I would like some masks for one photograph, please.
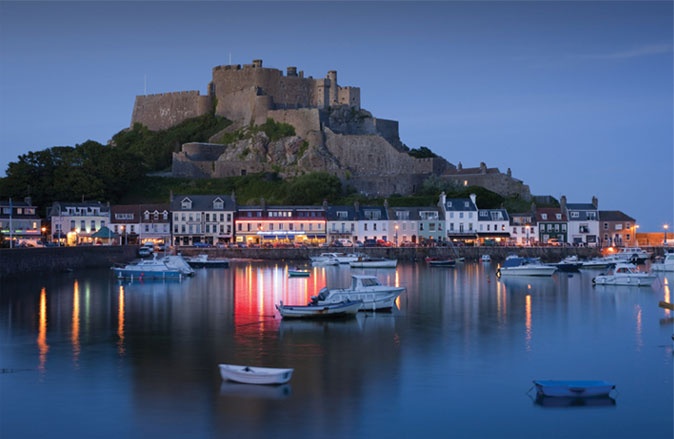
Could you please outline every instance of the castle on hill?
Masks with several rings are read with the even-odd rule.
[[[285,74],[279,69],[263,67],[262,60],[254,60],[252,64],[215,66],[206,96],[197,91],[188,91],[136,96],[131,125],[139,123],[154,131],[170,128],[186,120],[213,112],[234,122],[225,131],[244,129],[251,124],[260,125],[269,119],[292,125],[296,136],[272,141],[262,132],[245,139],[225,144],[221,141],[223,133],[216,134],[206,143],[187,143],[173,155],[172,174],[177,177],[218,178],[273,171],[288,177],[308,172],[323,171],[338,176],[342,182],[364,194],[377,196],[406,195],[413,194],[428,177],[435,176],[453,181],[458,185],[478,185],[505,196],[516,195],[530,199],[529,187],[511,177],[510,170],[505,174],[482,163],[479,168],[459,168],[441,157],[416,158],[407,154],[408,148],[400,141],[397,121],[376,118],[361,107],[360,88],[338,84],[336,71],[330,70],[324,78],[307,77],[295,67],[287,67]]]

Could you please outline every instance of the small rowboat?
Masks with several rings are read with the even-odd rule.
[[[258,384],[262,385],[281,384],[285,384],[291,379],[294,369],[290,368],[276,368],[252,367],[240,365],[224,364],[219,364],[220,373],[223,380],[227,380],[247,384]]]
[[[308,277],[310,276],[310,272],[309,270],[305,270],[298,268],[294,268],[296,269],[289,269],[288,272],[289,277]]]
[[[449,258],[426,257],[425,259],[426,263],[430,266],[439,267],[452,267],[456,265],[456,260]]]
[[[363,303],[362,299],[357,301],[347,301],[317,305],[312,304],[304,306],[292,306],[284,305],[282,301],[276,307],[282,318],[311,319],[339,318],[352,317],[356,315]]]
[[[572,397],[576,398],[583,397],[591,397],[608,396],[611,391],[615,389],[615,385],[610,382],[598,380],[533,380],[538,395],[550,397]]]

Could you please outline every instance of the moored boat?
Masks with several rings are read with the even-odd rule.
[[[636,266],[630,263],[617,263],[615,268],[605,274],[603,273],[598,275],[591,280],[594,285],[614,285],[637,286],[651,286],[657,277],[651,273],[641,272],[636,269]]]
[[[394,307],[396,298],[405,291],[405,287],[400,287],[383,285],[376,276],[368,275],[353,275],[352,276],[352,285],[348,288],[336,288],[330,289],[326,287],[320,290],[318,295],[312,297],[312,305],[324,305],[334,303],[341,303],[347,301],[363,301],[359,310],[371,310],[390,309]]]
[[[361,256],[355,261],[349,263],[350,267],[355,268],[395,268],[397,265],[397,259],[391,259],[365,256]]]
[[[228,364],[219,364],[219,368],[222,379],[241,383],[266,385],[277,384],[285,384],[291,379],[294,369],[290,368],[278,368],[256,367]]]
[[[288,276],[291,277],[309,277],[310,275],[310,270],[297,268],[291,268],[293,269],[288,269]]]
[[[533,380],[538,395],[549,397],[603,397],[608,396],[611,391],[615,389],[615,385],[611,382],[600,380]]]
[[[182,271],[168,266],[164,260],[155,257],[152,259],[142,259],[136,262],[127,264],[123,266],[114,266],[110,268],[118,278],[125,279],[136,279],[141,280],[148,279],[179,279],[183,277]]]
[[[481,257],[481,262],[486,263],[491,262],[491,256],[488,254],[483,254]]]
[[[509,255],[502,265],[498,268],[496,273],[498,277],[505,276],[552,276],[557,269],[557,267],[540,263],[539,259],[526,258],[513,255]]]
[[[427,257],[426,256],[425,261],[429,266],[436,267],[452,267],[456,265],[456,260],[449,258],[431,257]]]
[[[558,262],[549,264],[556,267],[560,272],[579,272],[583,264],[576,255],[570,255]]]
[[[285,305],[281,302],[275,306],[282,318],[311,319],[344,318],[352,317],[356,315],[362,305],[362,301],[348,301],[336,303],[329,303],[322,305]]]
[[[651,271],[658,272],[674,272],[674,252],[670,252],[665,254],[665,256],[662,262],[655,262],[651,264]]]
[[[635,264],[641,264],[643,263],[652,256],[652,253],[646,251],[639,247],[622,247],[613,255],[618,259],[624,262],[629,262]]]
[[[188,257],[184,258],[191,268],[224,268],[229,267],[229,260],[224,258],[211,258],[206,254],[199,254],[192,257]]]

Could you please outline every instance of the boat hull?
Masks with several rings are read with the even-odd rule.
[[[280,304],[275,306],[283,319],[317,319],[340,318],[346,318],[355,316],[360,309],[362,302],[357,301],[355,302],[345,302],[333,304],[297,306],[291,306]]]
[[[156,271],[139,269],[139,270],[119,268],[111,268],[116,277],[124,279],[140,279],[138,280],[147,279],[181,279],[184,275],[178,270]]]
[[[593,278],[593,284],[600,285],[607,285],[630,286],[651,286],[657,277],[648,275],[644,276],[624,276],[602,275]]]
[[[527,266],[523,267],[503,267],[496,273],[500,276],[552,276],[557,269],[556,267],[540,266],[536,267]]]
[[[350,267],[355,268],[396,268],[397,264],[397,260],[381,260],[371,261],[366,260],[362,261],[354,261],[349,263]]]
[[[534,384],[538,395],[549,397],[570,397],[574,398],[585,397],[603,397],[608,396],[611,391],[615,388],[614,384],[610,382],[597,380],[534,380]]]
[[[292,377],[294,369],[267,368],[261,367],[252,367],[240,365],[220,364],[219,368],[222,379],[247,384],[270,385],[287,383]]]

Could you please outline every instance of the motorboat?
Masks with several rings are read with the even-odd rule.
[[[360,256],[356,261],[349,262],[350,267],[355,268],[395,268],[397,265],[397,259],[389,259],[381,257]]]
[[[319,255],[310,257],[312,263],[318,263],[331,262],[335,261],[339,264],[347,264],[357,260],[364,255],[362,255],[355,253],[350,253],[330,252],[328,253],[322,253]]]
[[[581,261],[581,269],[604,269],[612,267],[616,265],[620,260],[614,256],[608,256],[602,257],[592,258],[588,260]]]
[[[161,257],[161,260],[170,268],[179,270],[183,276],[190,276],[194,275],[195,271],[184,258],[180,255],[166,255]]]
[[[607,397],[614,388],[615,390],[615,384],[611,382],[600,380],[535,380],[533,381],[537,394],[546,397],[571,397],[575,398],[582,397]]]
[[[191,268],[225,268],[229,267],[229,260],[224,258],[211,258],[206,254],[199,254],[192,257],[186,257],[184,258]]]
[[[674,272],[674,252],[670,252],[665,254],[665,256],[662,262],[655,262],[651,264],[651,271],[658,272]]]
[[[454,267],[457,261],[451,258],[431,257],[425,257],[425,261],[429,266],[434,267]]]
[[[322,305],[315,305],[311,304],[307,305],[284,305],[282,301],[275,306],[282,318],[286,319],[291,318],[316,319],[339,318],[352,317],[356,315],[362,305],[362,301],[358,301],[348,301],[336,303],[329,303]]]
[[[505,276],[551,276],[557,269],[557,267],[549,265],[542,264],[538,259],[521,257],[514,255],[509,255],[501,266],[498,268],[496,273],[498,277]]]
[[[557,267],[558,271],[563,272],[579,272],[583,264],[576,255],[570,255],[558,262],[549,264],[550,265]]]
[[[180,270],[174,267],[169,267],[163,259],[155,257],[151,259],[143,259],[120,267],[116,266],[111,267],[111,269],[119,279],[136,279],[141,280],[148,279],[179,279],[184,276]]]
[[[491,256],[488,254],[483,254],[481,257],[481,262],[486,263],[492,262],[491,261]]]
[[[353,274],[351,286],[347,288],[336,288],[330,289],[326,287],[320,290],[318,295],[312,297],[311,304],[319,306],[334,303],[341,303],[347,301],[363,301],[359,309],[363,311],[371,310],[390,309],[394,307],[396,298],[405,291],[405,287],[400,287],[383,285],[376,276],[370,275],[359,275]]]
[[[291,380],[294,369],[290,368],[278,368],[256,367],[228,364],[219,364],[219,368],[222,379],[247,384],[258,384],[263,385],[284,384]]]
[[[598,285],[616,285],[639,286],[650,286],[655,280],[657,276],[653,274],[639,271],[634,264],[628,263],[618,263],[612,270],[605,274],[600,274],[592,279],[593,284]]]
[[[622,247],[613,255],[617,258],[622,261],[629,262],[636,264],[641,264],[645,262],[645,260],[650,259],[653,254],[644,250],[639,247]]]
[[[311,272],[309,271],[311,270],[296,268],[290,268],[292,269],[288,269],[288,276],[291,277],[309,277]]]

